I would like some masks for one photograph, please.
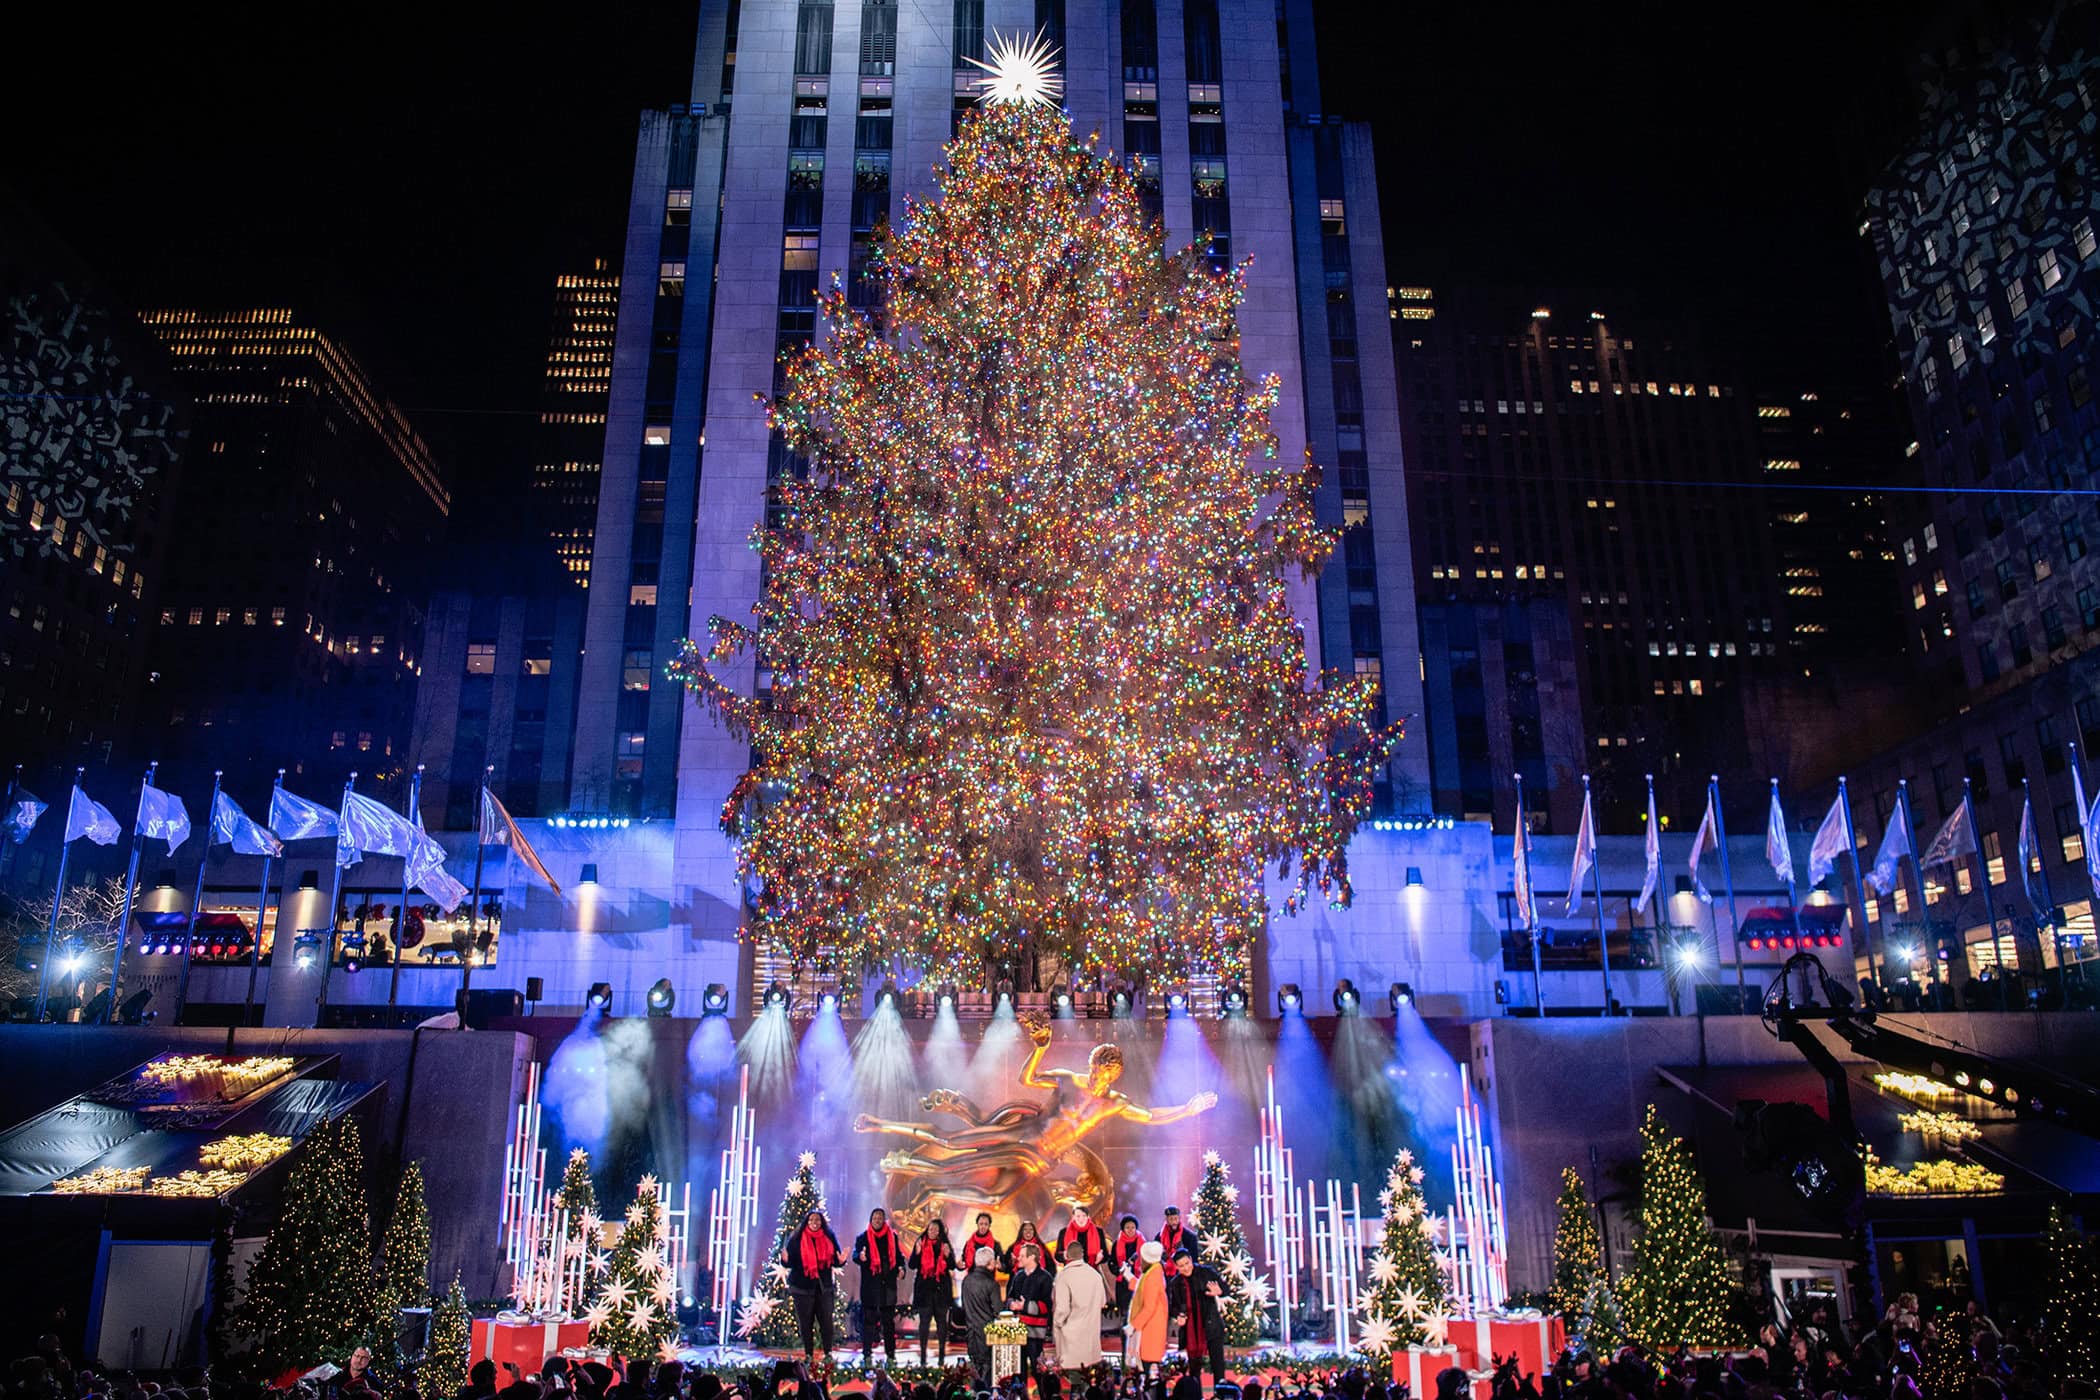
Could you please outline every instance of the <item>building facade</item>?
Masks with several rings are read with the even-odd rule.
[[[1521,704],[1497,712],[1508,731],[1489,735],[1461,687],[1433,689],[1430,717],[1438,811],[1514,821],[1513,772],[1524,772],[1535,812],[1554,830],[1571,831],[1581,808],[1580,774],[1591,773],[1608,826],[1637,822],[1649,772],[1666,809],[1697,810],[1709,775],[1753,768],[1740,719],[1745,692],[1790,660],[1788,608],[1772,534],[1770,492],[1750,394],[1704,355],[1684,326],[1614,316],[1590,296],[1457,293],[1400,285],[1392,298],[1416,590],[1426,614],[1457,620],[1472,609],[1560,609],[1575,653],[1580,725],[1538,723]]]
[[[583,587],[588,587],[598,504],[598,485],[605,439],[606,403],[611,384],[621,279],[605,259],[596,259],[588,272],[564,272],[556,277],[552,325],[541,387],[541,403],[535,435],[531,500],[534,519],[565,571]]]
[[[146,691],[146,744],[164,763],[164,784],[207,789],[214,769],[250,808],[282,766],[316,796],[353,771],[391,796],[401,795],[412,716],[427,577],[450,505],[446,484],[422,437],[339,343],[286,308],[230,311],[157,310],[139,318],[163,347],[196,407],[183,487],[169,523],[172,539]]]
[[[1382,811],[1427,811],[1428,765],[1397,414],[1383,304],[1382,241],[1367,133],[1321,113],[1309,14],[1244,1],[958,0],[931,8],[868,0],[702,6],[691,101],[643,116],[632,191],[579,692],[571,807],[677,821],[676,870],[695,937],[733,957],[743,898],[716,816],[749,755],[661,677],[681,638],[707,635],[710,616],[744,617],[759,593],[758,559],[746,543],[786,456],[770,439],[759,398],[773,391],[778,354],[813,337],[815,291],[836,273],[863,299],[871,240],[907,196],[924,197],[959,116],[971,105],[987,35],[1042,31],[1059,48],[1073,126],[1132,158],[1153,190],[1169,246],[1209,235],[1215,257],[1254,261],[1239,321],[1247,370],[1283,380],[1273,425],[1287,453],[1307,444],[1328,470],[1318,500],[1324,519],[1356,526],[1318,584],[1293,584],[1310,648],[1327,667],[1379,675],[1385,716],[1414,723],[1378,793]]]

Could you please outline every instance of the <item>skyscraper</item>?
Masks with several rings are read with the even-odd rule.
[[[1759,448],[1750,396],[1703,353],[1686,326],[1620,313],[1603,300],[1569,291],[1537,296],[1399,286],[1393,300],[1416,573],[1432,677],[1430,731],[1439,812],[1514,820],[1510,772],[1524,772],[1533,806],[1559,830],[1571,830],[1582,796],[1572,781],[1589,770],[1614,820],[1636,821],[1648,772],[1669,808],[1697,811],[1709,773],[1743,766],[1742,686],[1786,665],[1789,631],[1772,538],[1766,478],[1774,472]]]
[[[598,500],[598,485],[605,439],[606,403],[612,380],[620,279],[604,259],[596,259],[588,272],[565,272],[556,277],[553,318],[541,390],[541,403],[535,436],[532,487],[534,517],[564,569],[584,587],[588,587]]]
[[[170,521],[172,539],[146,702],[153,727],[148,737],[172,784],[208,784],[212,768],[225,768],[229,787],[253,800],[283,765],[319,789],[355,768],[364,780],[395,781],[404,769],[416,681],[425,577],[449,507],[448,489],[423,438],[339,343],[286,308],[228,311],[156,310],[139,318],[161,342],[195,407],[184,484]]]
[[[1288,455],[1308,447],[1326,470],[1319,501],[1324,519],[1359,525],[1317,585],[1292,580],[1296,606],[1324,666],[1379,675],[1386,716],[1416,721],[1379,793],[1386,811],[1427,811],[1428,765],[1393,378],[1381,296],[1383,254],[1368,134],[1321,112],[1309,13],[1245,0],[953,0],[930,7],[876,0],[702,4],[690,102],[643,115],[633,183],[573,759],[572,807],[677,820],[676,871],[699,940],[732,949],[743,900],[716,818],[749,753],[660,679],[680,638],[707,635],[709,616],[746,617],[759,591],[758,559],[747,544],[785,460],[756,399],[775,390],[777,355],[815,335],[815,293],[835,273],[865,305],[867,259],[877,230],[930,188],[942,147],[973,100],[987,35],[1042,31],[1059,49],[1074,129],[1133,159],[1153,188],[1169,245],[1210,234],[1215,257],[1254,261],[1240,318],[1242,362],[1283,382],[1273,425]]]

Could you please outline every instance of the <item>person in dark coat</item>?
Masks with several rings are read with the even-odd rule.
[[[1085,1207],[1075,1206],[1068,1222],[1059,1234],[1056,1247],[1057,1263],[1066,1266],[1080,1262],[1098,1268],[1107,1256],[1107,1241],[1099,1225],[1093,1222]]]
[[[962,1244],[958,1250],[960,1266],[966,1269],[973,1267],[977,1248],[988,1247],[994,1251],[994,1271],[1003,1270],[1010,1266],[1006,1250],[993,1233],[993,1218],[988,1212],[980,1212],[975,1218],[975,1230]]]
[[[890,1227],[885,1209],[871,1211],[868,1228],[856,1238],[851,1258],[860,1268],[863,1358],[865,1364],[871,1360],[875,1341],[880,1337],[888,1364],[895,1365],[897,1289],[905,1265],[903,1242]]]
[[[1214,1388],[1224,1380],[1225,1330],[1222,1310],[1223,1282],[1214,1270],[1196,1264],[1192,1251],[1183,1248],[1174,1255],[1174,1270],[1167,1280],[1171,1336],[1179,1341],[1192,1375],[1207,1367],[1211,1373]]]
[[[927,1362],[927,1343],[929,1336],[938,1337],[940,1362],[945,1366],[948,1313],[954,1301],[955,1256],[943,1222],[935,1217],[907,1254],[905,1261],[914,1274],[912,1305],[919,1342],[919,1358],[922,1368]]]
[[[1008,1281],[1007,1298],[1009,1308],[1027,1328],[1028,1338],[1024,1350],[1024,1368],[1032,1374],[1042,1353],[1052,1322],[1053,1296],[1053,1275],[1042,1264],[1043,1249],[1039,1241],[1027,1239],[1017,1242],[1014,1251],[1013,1271]]]
[[[787,1285],[793,1300],[801,1345],[814,1370],[819,1338],[827,1365],[836,1342],[833,1317],[836,1295],[836,1272],[844,1263],[844,1255],[822,1211],[809,1211],[803,1227],[781,1252],[779,1261],[788,1271]]]
[[[1115,1289],[1112,1301],[1117,1317],[1127,1320],[1133,1290],[1143,1267],[1140,1252],[1146,1241],[1136,1216],[1126,1215],[1121,1219],[1119,1232],[1110,1243],[1109,1256],[1115,1276]]]
[[[1032,1220],[1019,1223],[1015,1240],[1005,1253],[1004,1266],[1010,1271],[1018,1267],[1018,1255],[1023,1247],[1033,1245],[1037,1252],[1037,1267],[1049,1274],[1054,1274],[1056,1266],[1045,1241],[1041,1238],[1038,1228]]]
[[[1005,1304],[994,1273],[997,1256],[992,1246],[979,1246],[972,1252],[969,1270],[961,1283],[961,1304],[967,1331],[970,1362],[979,1384],[988,1388],[991,1382],[991,1350],[985,1335],[985,1327],[997,1319]]]

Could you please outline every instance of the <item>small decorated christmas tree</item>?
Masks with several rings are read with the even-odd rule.
[[[1586,1339],[1592,1350],[1612,1345],[1617,1339],[1619,1328],[1618,1308],[1603,1255],[1594,1207],[1576,1170],[1565,1167],[1554,1241],[1554,1274],[1549,1296],[1552,1307],[1562,1315],[1571,1340]]]
[[[1442,1222],[1426,1208],[1421,1187],[1425,1172],[1407,1148],[1400,1149],[1379,1197],[1384,1213],[1381,1240],[1368,1268],[1369,1283],[1362,1300],[1363,1321],[1357,1332],[1358,1348],[1374,1358],[1383,1357],[1413,1345],[1442,1343],[1448,1321],[1448,1280],[1437,1252]]]
[[[430,1229],[423,1177],[419,1163],[411,1162],[403,1170],[386,1236],[384,1252],[384,1281],[396,1308],[423,1307],[429,1303]]]
[[[1633,1244],[1633,1266],[1624,1283],[1623,1311],[1626,1330],[1632,1338],[1656,1353],[1669,1353],[1681,1345],[1721,1348],[1742,1340],[1728,1318],[1732,1288],[1729,1263],[1708,1222],[1705,1189],[1686,1144],[1670,1133],[1650,1104],[1642,1130],[1639,1230]]]
[[[433,1312],[429,1347],[418,1376],[420,1392],[434,1400],[446,1400],[466,1383],[471,1341],[471,1320],[460,1278],[456,1275],[447,1294],[438,1302]]]
[[[567,1214],[569,1234],[572,1238],[592,1234],[600,1223],[588,1152],[581,1146],[571,1149],[556,1198],[557,1207]]]
[[[787,1185],[777,1219],[775,1236],[755,1293],[745,1303],[736,1330],[739,1336],[770,1346],[792,1346],[798,1341],[793,1307],[788,1288],[788,1270],[780,1258],[802,1228],[809,1212],[826,1209],[815,1175],[816,1153],[804,1150]]]
[[[1972,1335],[1966,1321],[1957,1314],[1946,1317],[1925,1349],[1920,1376],[1921,1389],[1928,1400],[1966,1400],[1976,1371]]]
[[[1227,1345],[1243,1347],[1256,1342],[1272,1291],[1267,1279],[1257,1274],[1247,1249],[1236,1209],[1239,1191],[1228,1179],[1230,1170],[1216,1150],[1203,1153],[1204,1174],[1195,1194],[1195,1222],[1200,1260],[1220,1274],[1226,1293],[1221,1305]]]
[[[2091,1383],[2100,1379],[2100,1276],[2091,1239],[2072,1225],[2062,1206],[2051,1204],[2044,1239],[2047,1284],[2042,1302],[2043,1350],[2054,1366],[2059,1380]]]
[[[346,1116],[320,1128],[307,1143],[289,1178],[279,1215],[248,1277],[247,1295],[241,1307],[241,1329],[255,1339],[255,1355],[268,1371],[311,1366],[321,1359],[340,1360],[357,1344],[377,1339],[377,1288],[371,1261],[373,1243],[360,1140],[356,1122]]]
[[[589,1324],[592,1344],[629,1359],[652,1359],[665,1354],[677,1334],[676,1287],[669,1252],[667,1213],[654,1175],[645,1175],[638,1184],[636,1198],[628,1207],[625,1224],[613,1250],[592,1260],[597,1285],[583,1319]]]

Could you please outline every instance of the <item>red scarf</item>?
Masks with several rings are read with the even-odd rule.
[[[936,1280],[945,1279],[949,1271],[949,1262],[944,1247],[945,1242],[926,1237],[920,1243],[919,1272]]]
[[[1163,1248],[1163,1263],[1170,1266],[1177,1250],[1182,1247],[1181,1240],[1186,1233],[1185,1228],[1179,1226],[1163,1227],[1158,1240]]]
[[[800,1234],[800,1254],[804,1275],[812,1279],[820,1279],[836,1262],[837,1250],[828,1234],[822,1231],[812,1231],[806,1228]]]
[[[1119,1233],[1114,1242],[1112,1249],[1112,1257],[1119,1268],[1127,1266],[1137,1259],[1145,1241],[1141,1234],[1124,1235]]]
[[[892,1273],[897,1267],[895,1237],[886,1224],[879,1231],[872,1227],[867,1232],[871,1260],[876,1263],[875,1273]]]
[[[979,1247],[989,1248],[994,1252],[995,1260],[1003,1252],[994,1235],[988,1231],[975,1232],[967,1240],[963,1258],[966,1266],[974,1267],[976,1251]]]
[[[1082,1231],[1075,1223],[1068,1223],[1061,1232],[1058,1243],[1058,1253],[1060,1258],[1070,1259],[1069,1251],[1076,1240],[1085,1240],[1084,1254],[1085,1262],[1098,1265],[1103,1252],[1102,1234],[1098,1224],[1089,1221]]]

